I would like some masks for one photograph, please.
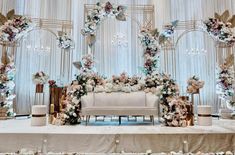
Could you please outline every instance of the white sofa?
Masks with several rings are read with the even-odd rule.
[[[106,92],[100,93],[92,93],[94,92],[89,93],[81,98],[81,113],[86,119],[86,125],[91,115],[92,116],[97,116],[101,115],[105,116],[108,115],[119,116],[119,123],[121,123],[121,117],[124,116],[150,116],[152,122],[154,125],[154,116],[158,115],[158,97],[155,95],[151,93],[145,93],[144,91],[140,91],[138,92],[134,92],[128,93],[120,92],[104,93]]]

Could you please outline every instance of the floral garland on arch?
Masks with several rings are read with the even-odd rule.
[[[7,63],[8,64],[5,64],[1,63],[0,68],[0,107],[8,109],[7,110],[7,116],[12,117],[10,116],[14,116],[13,107],[13,99],[15,98],[14,89],[15,85],[14,80],[16,71],[14,63],[13,58],[9,57]]]
[[[230,54],[225,60],[225,62],[218,67],[217,83],[216,88],[217,88],[217,92],[220,96],[222,99],[226,100],[227,107],[232,110],[234,110],[235,106],[234,102],[231,98],[233,97],[234,93],[234,84],[233,86],[234,80],[234,72],[232,68],[234,61],[234,54]]]
[[[58,47],[62,49],[70,49],[74,48],[74,41],[70,38],[72,37],[68,36],[68,34],[64,32],[60,31],[58,33],[58,37],[56,38],[57,44]]]
[[[144,57],[145,61],[144,63],[144,67],[140,67],[140,68],[144,73],[145,75],[150,74],[157,70],[158,67],[159,57],[158,53],[160,52],[160,45],[164,43],[169,40],[169,39],[174,32],[174,30],[178,23],[178,19],[174,21],[170,24],[166,26],[166,30],[165,30],[160,34],[157,29],[151,30],[147,28],[143,28],[140,33],[138,37],[139,38],[143,48],[144,48]],[[81,33],[85,36],[87,36],[87,41],[90,47],[91,46],[95,43],[96,38],[95,34],[98,27],[102,21],[109,17],[113,17],[121,21],[126,21],[126,14],[125,16],[126,7],[124,6],[119,6],[115,7],[114,5],[109,2],[107,2],[102,4],[98,3],[95,6],[88,14],[85,21],[85,26],[81,31]]]
[[[30,18],[23,16],[19,15],[15,15],[15,13],[14,9],[7,13],[6,18],[4,15],[0,14],[0,41],[5,42],[14,42],[21,38],[23,36],[29,31],[33,29],[34,25],[31,20]]]
[[[159,29],[150,30],[149,28],[143,28],[140,33],[138,37],[144,50],[144,60],[145,58],[144,66],[143,68],[139,68],[144,72],[145,75],[150,75],[157,70],[159,61],[159,56],[161,45],[167,42],[174,32],[175,29],[178,23],[178,20],[174,21],[171,24],[167,25],[165,30],[161,33],[157,30]]]
[[[217,83],[216,88],[217,86],[217,91],[220,95],[221,93],[221,97],[224,98],[230,97],[234,95],[234,91],[233,84],[234,80],[233,73],[233,69],[231,67],[227,67],[227,66],[222,65],[219,67],[218,68]]]
[[[211,36],[219,41],[224,43],[228,45],[233,45],[235,42],[235,35],[232,29],[233,28],[235,27],[235,15],[233,15],[230,19],[229,16],[229,11],[227,10],[221,15],[220,15],[217,13],[215,13],[214,17],[209,18],[209,19],[204,21],[205,28],[204,28],[206,32],[208,32]]]
[[[126,7],[124,6],[118,5],[120,6],[115,6],[109,2],[103,3],[102,5],[99,1],[95,6],[88,14],[85,20],[85,25],[81,32],[84,36],[87,36],[88,43],[91,47],[93,45],[96,39],[95,36],[96,31],[102,21],[104,21],[106,18],[111,17],[115,18],[118,20],[122,21],[126,21],[126,14],[125,16]]]

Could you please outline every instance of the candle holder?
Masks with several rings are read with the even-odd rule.
[[[191,100],[192,106],[196,107],[197,110],[197,105],[201,105],[201,100],[200,93],[200,89],[197,89],[195,92],[191,93]],[[196,94],[198,97],[198,103],[200,104],[196,104],[194,101]],[[193,112],[197,114],[197,111],[195,111]]]
[[[188,105],[186,105],[187,111],[188,112],[186,117],[187,125],[188,126],[194,126],[194,111],[193,104],[191,103]],[[189,96],[180,96],[180,98],[184,101],[189,101]]]
[[[5,107],[0,107],[0,120],[6,120],[7,118],[7,108]]]

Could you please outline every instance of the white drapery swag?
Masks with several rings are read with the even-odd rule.
[[[100,27],[97,46],[97,51],[95,54],[97,58],[97,71],[107,75],[117,74],[123,71],[130,73],[131,75],[140,73],[137,68],[143,64],[141,49],[139,50],[138,40],[136,35],[137,31],[136,27],[127,25],[129,24],[132,25],[131,21],[127,21],[126,25],[118,23],[113,24],[112,19],[104,22]],[[186,82],[187,78],[194,74],[199,75],[202,80],[205,80],[206,84],[202,92],[202,100],[203,104],[209,104],[214,105],[215,110],[220,106],[216,103],[215,86],[215,80],[214,71],[216,66],[215,61],[215,49],[212,41],[206,36],[203,37],[202,34],[189,34],[182,39],[179,44],[176,51],[176,79],[181,86],[183,92],[185,92]],[[20,47],[17,48],[16,57],[16,63],[17,71],[16,79],[17,113],[29,113],[34,100],[34,92],[35,87],[32,81],[32,73],[42,70],[50,75],[50,79],[58,80],[60,63],[60,55],[56,46],[54,37],[44,32],[43,35],[43,45],[47,45],[51,47],[51,51],[48,55],[40,56],[24,47],[28,44],[33,45],[35,36],[28,36]],[[0,11],[4,13],[15,7],[16,13],[28,15],[37,18],[72,20],[74,24],[73,35],[76,47],[73,51],[72,58],[70,64],[78,59],[87,52],[84,49],[84,38],[81,34],[80,31],[83,26],[84,16],[84,4],[95,4],[99,0],[0,0]],[[155,27],[162,29],[162,25],[176,19],[181,20],[200,20],[208,17],[213,16],[214,12],[222,13],[225,9],[229,9],[231,13],[235,14],[235,5],[233,0],[157,0],[136,0],[132,1],[126,0],[110,0],[112,3],[124,5],[154,5],[155,11]],[[128,46],[126,49],[118,49],[112,50],[111,44],[104,42],[98,40],[104,38],[111,40],[115,33],[119,31],[127,36]],[[195,48],[195,44],[208,50],[206,55],[191,56],[187,54],[186,49]],[[77,71],[71,64],[72,72],[69,79],[72,80]],[[136,14],[135,17],[141,21],[145,20],[141,14]],[[45,95],[46,99],[44,103],[48,104],[48,89],[45,89]],[[168,61],[167,65],[172,68],[172,62]],[[105,29],[113,25],[112,29],[107,30]],[[126,30],[120,29],[122,26]],[[107,1],[101,0],[102,3]],[[195,35],[201,36],[196,38]]]

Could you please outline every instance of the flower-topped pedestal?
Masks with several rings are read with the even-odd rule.
[[[200,106],[201,104],[201,102],[200,89],[203,88],[204,84],[204,81],[199,80],[199,78],[194,75],[195,76],[190,77],[187,82],[188,86],[187,84],[187,94],[188,92],[191,96],[191,101],[193,106],[196,107],[197,110],[197,106],[196,105],[199,105],[197,104],[195,104],[194,97],[195,99],[195,95],[198,95],[199,99],[198,97],[199,103]]]
[[[33,75],[32,79],[34,84],[35,84],[36,88],[35,86],[35,99],[34,103],[39,105],[43,105],[44,103],[44,84],[46,84],[49,78],[50,77],[43,72],[41,71],[39,72],[38,72],[34,74]]]

